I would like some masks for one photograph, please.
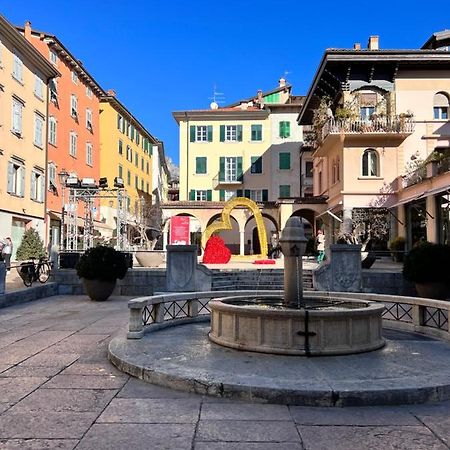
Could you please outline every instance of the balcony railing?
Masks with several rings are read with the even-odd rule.
[[[422,166],[407,174],[403,177],[403,187],[408,187],[419,183],[427,177],[427,173],[426,166]]]
[[[323,127],[321,135],[322,141],[330,134],[338,134],[342,133],[347,134],[383,134],[390,133],[409,134],[413,132],[415,123],[412,118],[406,117],[387,117],[385,118],[378,118],[370,120],[338,119],[330,118]]]
[[[446,172],[450,171],[450,157],[446,157],[446,158],[441,159],[437,162],[436,167],[437,174],[442,174]]]
[[[240,186],[243,182],[243,174],[236,175],[230,176],[227,175],[219,172],[213,179],[213,187],[215,190],[218,186],[223,185],[234,185],[239,184]]]

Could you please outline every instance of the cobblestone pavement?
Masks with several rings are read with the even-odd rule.
[[[127,299],[117,297],[102,303],[92,302],[81,296],[58,296],[0,310],[0,449],[130,449],[260,450],[309,449],[448,449],[450,440],[450,402],[415,406],[348,408],[315,408],[257,404],[208,398],[153,386],[120,373],[107,361],[106,352],[108,341],[127,320]]]

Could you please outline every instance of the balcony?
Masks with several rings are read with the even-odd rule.
[[[216,189],[222,186],[225,188],[229,188],[232,186],[239,186],[243,184],[243,174],[235,174],[230,176],[229,174],[219,172],[213,179],[213,189]]]
[[[450,157],[446,157],[438,160],[436,166],[437,171],[436,169],[437,174],[442,174],[450,171]]]
[[[426,166],[424,165],[420,167],[419,167],[415,170],[407,174],[403,177],[403,186],[404,188],[420,183],[425,179],[427,178],[427,173]]]

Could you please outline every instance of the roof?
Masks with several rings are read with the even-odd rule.
[[[437,48],[450,45],[450,29],[449,31],[448,29],[433,33],[427,41],[423,44],[422,49],[437,49]]]
[[[135,118],[133,114],[117,99],[115,95],[110,95],[106,94],[100,97],[100,103],[109,103],[117,112],[126,117],[129,121],[133,123],[134,126],[140,129],[141,133],[146,135],[151,140],[154,145],[158,145],[160,141],[151,134],[137,118]]]
[[[381,75],[387,79],[394,80],[398,71],[402,69],[423,69],[424,66],[450,70],[450,52],[441,50],[372,50],[327,49],[324,53],[298,117],[298,122],[303,125],[312,123],[313,110],[318,106],[321,97],[325,95],[336,97],[338,93],[342,91],[342,85],[346,85],[353,74],[358,73],[366,79],[369,85],[374,74]]]
[[[39,51],[34,48],[32,44],[27,41],[24,36],[21,35],[14,26],[7,21],[1,14],[0,16],[0,29],[3,36],[11,39],[14,43],[15,47],[19,50],[21,54],[27,57],[39,70],[47,79],[57,77],[61,75],[57,69],[39,53]]]
[[[105,95],[105,92],[101,86],[96,81],[92,75],[88,72],[79,59],[74,56],[55,35],[32,29],[31,30],[32,35],[42,37],[47,40],[47,44],[51,49],[70,60],[73,65],[72,69],[75,69],[78,75],[92,90],[97,96]],[[17,26],[16,28],[19,32],[24,33],[26,28]],[[54,66],[49,63],[52,67]]]
[[[263,109],[251,107],[246,109],[236,108],[225,108],[202,110],[174,111],[172,114],[178,124],[181,120],[222,120],[229,119],[233,120],[237,118],[244,120],[247,119],[264,119],[268,117],[270,111]]]
[[[262,97],[263,97],[283,91],[287,89],[289,90],[293,87],[289,84],[285,84],[269,91],[263,92],[262,93]],[[240,100],[227,106],[228,108],[232,108],[238,106],[242,103],[247,103],[252,101],[257,98],[257,94],[256,96],[248,97],[250,98]]]

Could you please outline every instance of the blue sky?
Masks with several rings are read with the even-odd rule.
[[[0,0],[0,11],[12,24],[21,25],[28,19],[34,28],[57,35],[105,89],[114,88],[119,98],[147,128],[151,133],[164,141],[167,154],[178,163],[178,127],[171,114],[175,110],[208,108],[215,84],[227,103],[255,94],[258,89],[269,90],[277,86],[278,79],[287,71],[287,78],[298,95],[306,94],[324,49],[328,47],[351,48],[355,41],[366,45],[369,34],[379,34],[381,48],[418,48],[434,32],[450,27],[450,15],[440,7],[427,7],[425,2],[384,0],[351,2],[288,0],[283,1],[265,0],[209,0],[173,1],[137,0],[133,1],[79,0],[72,2],[65,0]]]

